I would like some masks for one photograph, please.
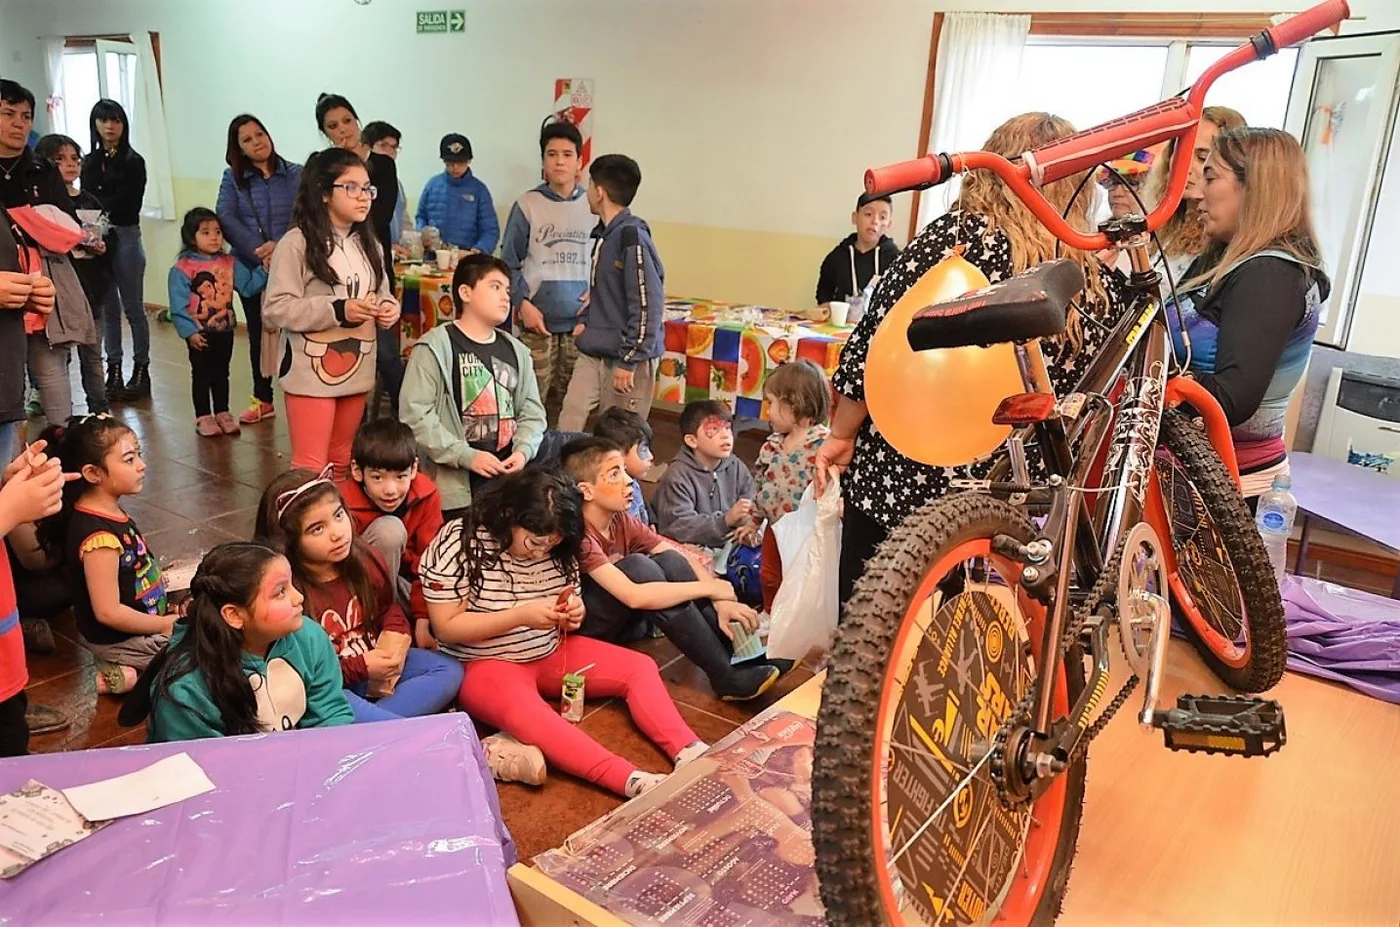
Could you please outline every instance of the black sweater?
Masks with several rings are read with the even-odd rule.
[[[857,235],[852,233],[832,250],[822,263],[816,288],[816,301],[819,305],[835,301],[846,301],[863,290],[876,273],[877,255],[879,273],[884,274],[893,264],[900,254],[899,247],[887,236],[883,236],[875,249],[862,253],[856,247]],[[855,279],[852,279],[852,259],[854,259]]]
[[[7,208],[47,204],[59,207],[72,214],[73,208],[64,183],[56,167],[40,159],[27,147],[8,170],[9,180],[4,179],[6,171],[0,170],[0,206]]]
[[[138,225],[147,182],[147,174],[144,159],[128,146],[113,152],[102,150],[92,152],[84,158],[81,175],[82,189],[95,195],[102,204],[114,226],[123,227]]]
[[[396,163],[391,157],[377,153],[370,153],[367,166],[370,182],[377,190],[376,198],[371,205],[370,222],[383,249],[386,271],[392,283],[393,279],[392,264],[392,226],[398,193]]]

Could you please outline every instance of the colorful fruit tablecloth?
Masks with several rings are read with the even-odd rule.
[[[707,300],[671,298],[667,300],[663,356],[658,366],[655,400],[677,406],[698,399],[719,399],[729,405],[737,416],[764,418],[763,384],[768,374],[783,362],[800,358],[811,360],[832,376],[851,328],[809,321],[785,310],[730,304]]]
[[[453,317],[450,274],[413,272],[412,268],[400,265],[395,268],[397,280],[395,294],[401,305],[400,338],[400,349],[403,356],[407,356],[412,346],[424,332]]]

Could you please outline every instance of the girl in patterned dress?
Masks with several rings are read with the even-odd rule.
[[[957,200],[949,211],[929,224],[880,280],[867,313],[860,319],[843,351],[833,384],[839,395],[830,435],[817,456],[816,482],[823,487],[827,466],[841,470],[844,507],[839,600],[847,602],[857,579],[881,542],[908,514],[949,491],[952,479],[984,477],[993,464],[991,459],[954,467],[932,467],[903,456],[871,425],[865,402],[865,362],[870,343],[882,320],[908,288],[956,248],[993,283],[1059,256],[1077,261],[1085,271],[1086,285],[1077,305],[1069,307],[1065,334],[1041,342],[1054,389],[1060,396],[1072,391],[1125,307],[1124,278],[1089,254],[1063,247],[991,170],[974,170],[964,176]],[[982,148],[1011,158],[1074,133],[1068,121],[1046,113],[1029,113],[1011,118],[995,130]],[[1085,194],[1070,203],[1082,174],[1046,185],[1041,192],[1076,228],[1092,229],[1093,196]],[[1033,477],[1045,475],[1041,460],[1033,444],[1027,446]],[[921,402],[958,401],[955,396],[910,398]]]
[[[771,527],[784,516],[797,508],[808,485],[812,482],[819,448],[829,435],[828,421],[831,402],[831,386],[821,368],[808,359],[782,364],[763,384],[772,433],[760,450],[757,460],[755,508],[759,518],[768,522],[762,542],[761,577],[764,610],[770,612],[783,575],[779,550]]]

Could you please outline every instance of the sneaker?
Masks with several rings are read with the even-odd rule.
[[[23,644],[26,651],[37,655],[49,655],[55,652],[56,646],[52,630],[48,621],[41,619],[21,619]]]
[[[195,427],[200,436],[205,437],[217,437],[223,434],[218,423],[213,415],[198,416],[195,421]]]
[[[734,673],[732,679],[733,685],[728,692],[715,691],[723,701],[746,701],[757,697],[768,691],[777,681],[782,674],[777,667],[765,663],[751,668],[740,670]]]
[[[132,667],[106,661],[98,660],[96,666],[96,687],[99,694],[116,695],[122,695],[133,689],[140,674]]]
[[[641,770],[635,770],[629,777],[625,785],[625,796],[629,799],[637,797],[649,791],[664,782],[667,777],[663,774],[646,772]]]
[[[275,417],[275,406],[271,403],[262,402],[255,397],[251,399],[249,407],[240,413],[239,419],[242,424],[255,424]]]
[[[231,436],[240,434],[241,430],[240,426],[231,413],[225,411],[217,413],[214,417],[216,423],[222,434]]]
[[[702,741],[698,740],[683,749],[676,757],[674,761],[674,768],[679,769],[696,759],[701,758],[709,748],[709,745]]]
[[[52,733],[64,730],[71,726],[71,722],[68,716],[61,711],[51,707],[31,704],[26,707],[25,720],[30,735],[40,735]]]
[[[531,785],[542,785],[546,778],[546,763],[542,753],[538,747],[523,744],[504,732],[486,737],[482,742],[488,765],[495,779],[504,782],[519,782]]]
[[[25,408],[26,416],[30,418],[36,418],[43,415],[43,407],[37,391],[30,388]]]

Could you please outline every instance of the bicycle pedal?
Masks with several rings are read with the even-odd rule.
[[[1287,743],[1283,708],[1277,701],[1241,696],[1182,695],[1177,698],[1177,708],[1154,712],[1153,725],[1162,729],[1166,748],[1174,750],[1253,757],[1270,755]]]

